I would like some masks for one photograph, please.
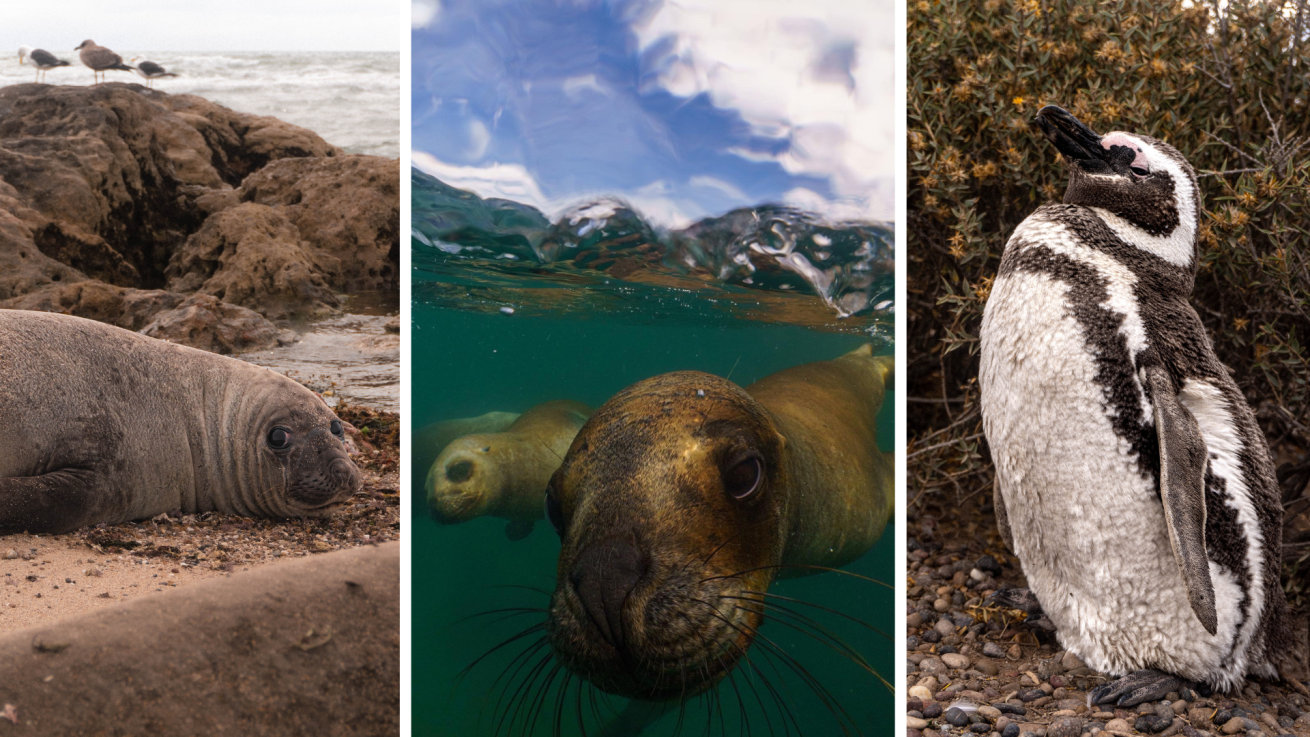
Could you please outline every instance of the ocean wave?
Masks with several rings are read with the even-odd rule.
[[[889,342],[894,328],[894,234],[889,224],[868,222],[830,223],[812,212],[770,203],[740,209],[669,232],[655,227],[621,198],[601,197],[578,203],[552,219],[531,206],[505,199],[485,199],[412,169],[412,234],[415,299],[463,309],[541,312],[547,314],[619,311],[646,318],[731,316],[797,324],[827,330],[862,333]]]
[[[398,54],[363,52],[226,52],[204,53],[159,51],[151,52],[116,49],[125,60],[141,55],[182,76],[157,80],[154,86],[171,94],[194,94],[241,112],[272,116],[309,129],[348,152],[399,158],[400,124],[400,62]],[[48,72],[47,81],[52,84],[90,85],[93,73],[79,64],[76,51],[51,51],[73,65]],[[10,63],[0,64],[0,86],[33,82],[35,69],[18,63],[15,54]],[[130,72],[111,72],[108,80],[140,83],[145,81]]]

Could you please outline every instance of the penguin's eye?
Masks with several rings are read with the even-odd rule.
[[[343,437],[344,431],[342,424],[339,420],[333,420],[330,424],[330,431],[334,436]]]
[[[1140,177],[1146,177],[1150,172],[1146,169],[1133,166],[1135,167],[1130,167],[1131,171],[1136,175]]]
[[[751,454],[744,458],[736,461],[722,471],[722,479],[725,491],[736,500],[744,500],[753,495],[761,485],[763,470],[761,459],[757,455]]]
[[[561,508],[554,492],[553,487],[548,487],[547,493],[545,497],[545,509],[546,515],[559,536],[563,538],[564,522]]]
[[[272,448],[280,450],[288,447],[290,439],[290,434],[287,429],[279,426],[271,429],[267,437],[267,441]]]

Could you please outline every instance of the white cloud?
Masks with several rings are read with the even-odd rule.
[[[469,147],[466,153],[469,160],[477,160],[483,158],[491,139],[491,135],[486,125],[476,118],[471,118],[468,125]]]
[[[411,23],[413,28],[425,28],[432,24],[440,14],[441,8],[439,0],[412,0],[411,13]]]
[[[734,200],[739,204],[748,204],[750,198],[741,189],[730,183],[711,176],[694,176],[689,179],[688,184],[693,187],[702,187],[715,190]]]
[[[534,177],[522,165],[493,163],[485,166],[466,166],[446,163],[425,152],[412,150],[412,165],[454,187],[472,191],[484,198],[494,197],[508,199],[549,211],[550,204],[542,193]]]
[[[737,110],[756,136],[790,139],[791,147],[781,156],[737,151],[751,160],[775,160],[792,174],[827,177],[838,200],[863,204],[864,216],[885,219],[893,213],[891,183],[895,169],[894,59],[895,47],[892,0],[813,0],[802,5],[791,0],[672,0],[635,29],[643,52],[657,42],[670,43],[671,51],[656,70],[655,83],[676,96],[687,97],[706,92],[717,107]]]
[[[595,74],[588,74],[565,79],[561,85],[564,93],[572,99],[577,100],[583,91],[591,91],[607,97],[611,95],[610,91],[599,82]]]
[[[658,227],[674,229],[687,226],[705,214],[694,202],[668,196],[670,189],[663,181],[656,181],[631,192],[586,192],[571,194],[567,198],[547,199],[534,177],[523,165],[495,163],[479,166],[470,166],[446,163],[428,153],[416,150],[411,152],[413,166],[452,186],[473,192],[484,198],[502,198],[534,206],[554,222],[566,210],[588,201],[621,199],[629,203],[649,223]]]

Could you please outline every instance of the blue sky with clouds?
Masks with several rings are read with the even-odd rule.
[[[891,1],[775,0],[680,2],[557,0],[413,0],[413,151],[415,165],[456,186],[537,205],[551,214],[594,195],[621,195],[659,225],[677,226],[736,207],[770,201],[795,203],[839,218],[891,219],[895,120],[893,116],[894,44]]]

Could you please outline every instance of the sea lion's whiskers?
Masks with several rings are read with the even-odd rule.
[[[513,708],[512,713],[508,708],[498,721],[494,733],[499,734],[507,733],[502,728],[507,717],[509,718],[509,729],[512,730],[538,678],[554,658],[553,653],[547,652],[533,666],[526,677],[515,690],[510,700],[510,704]]]
[[[517,616],[521,616],[532,613],[543,614],[549,613],[546,608],[526,607],[511,607],[484,611],[471,614],[456,620],[450,624],[447,628],[453,627],[468,621],[479,618],[509,613],[505,616],[491,621],[489,624],[497,624]]]
[[[548,700],[550,689],[563,666],[563,663],[556,662],[545,679],[533,698],[534,707],[529,710],[530,719],[525,724],[525,728],[523,733],[526,737],[537,722]]]
[[[537,631],[544,631],[547,623],[541,622],[530,627],[503,641],[476,659],[457,674],[456,681],[461,680],[475,667],[486,658],[501,649],[524,637],[528,636]],[[545,636],[538,642],[545,642]]]
[[[780,599],[788,602],[816,608],[846,619],[877,633],[889,641],[893,641],[891,636],[882,630],[858,618],[828,607],[798,599],[768,592],[757,592],[743,589],[742,593]]]
[[[739,606],[737,608],[764,616],[766,609],[769,613],[791,617],[840,646],[842,654],[857,663],[876,676],[878,675],[864,657],[851,646],[845,643],[838,635],[811,618],[779,605],[770,604],[754,598],[724,595],[719,598],[747,601],[762,607],[758,610]],[[786,621],[775,617],[774,621],[790,626],[818,640],[814,634]]]
[[[522,670],[543,648],[548,646],[547,639],[543,637],[524,649],[502,670],[488,690],[488,694],[497,694],[493,713],[499,713],[502,705],[509,694],[509,688],[515,681]]]
[[[785,731],[784,735],[791,735],[791,725],[795,726],[798,734],[804,734],[798,722],[785,701],[760,668],[746,655],[747,662],[751,669],[760,679],[770,694],[781,718]],[[775,676],[782,677],[776,666],[770,661],[766,661],[774,670]],[[769,723],[772,735],[772,722]]]
[[[761,566],[740,571],[730,574],[709,577],[702,580],[698,583],[706,583],[711,581],[739,577],[753,572],[774,569],[796,568],[841,574],[874,583],[894,591],[896,587],[883,581],[842,569],[810,564],[778,564],[774,565]]]
[[[720,619],[739,632],[748,633],[756,640],[764,642],[764,652],[769,653],[771,648],[772,654],[780,658],[785,665],[792,669],[820,699],[832,714],[836,717],[844,733],[851,734],[842,720],[843,716],[855,729],[855,733],[859,733],[858,725],[846,710],[826,688],[802,665],[772,640],[747,624],[737,625],[721,615],[714,606],[699,599],[692,598],[696,601],[710,608],[712,616]]]
[[[727,545],[742,534],[740,530],[736,534],[730,537],[713,550],[711,553],[702,563],[703,566],[707,566],[712,558]]]
[[[773,616],[772,621],[800,632],[834,650],[875,677],[894,693],[895,689],[861,654],[837,635],[813,620],[789,609],[771,605],[768,610]],[[804,626],[799,625],[783,617],[797,618]],[[755,611],[745,608],[739,607],[746,611]],[[814,631],[805,628],[810,626]],[[727,598],[741,598],[739,597],[723,597]]]
[[[552,592],[535,587],[523,585],[492,585],[485,588],[492,589],[519,589],[541,594],[549,598],[552,594]]]

